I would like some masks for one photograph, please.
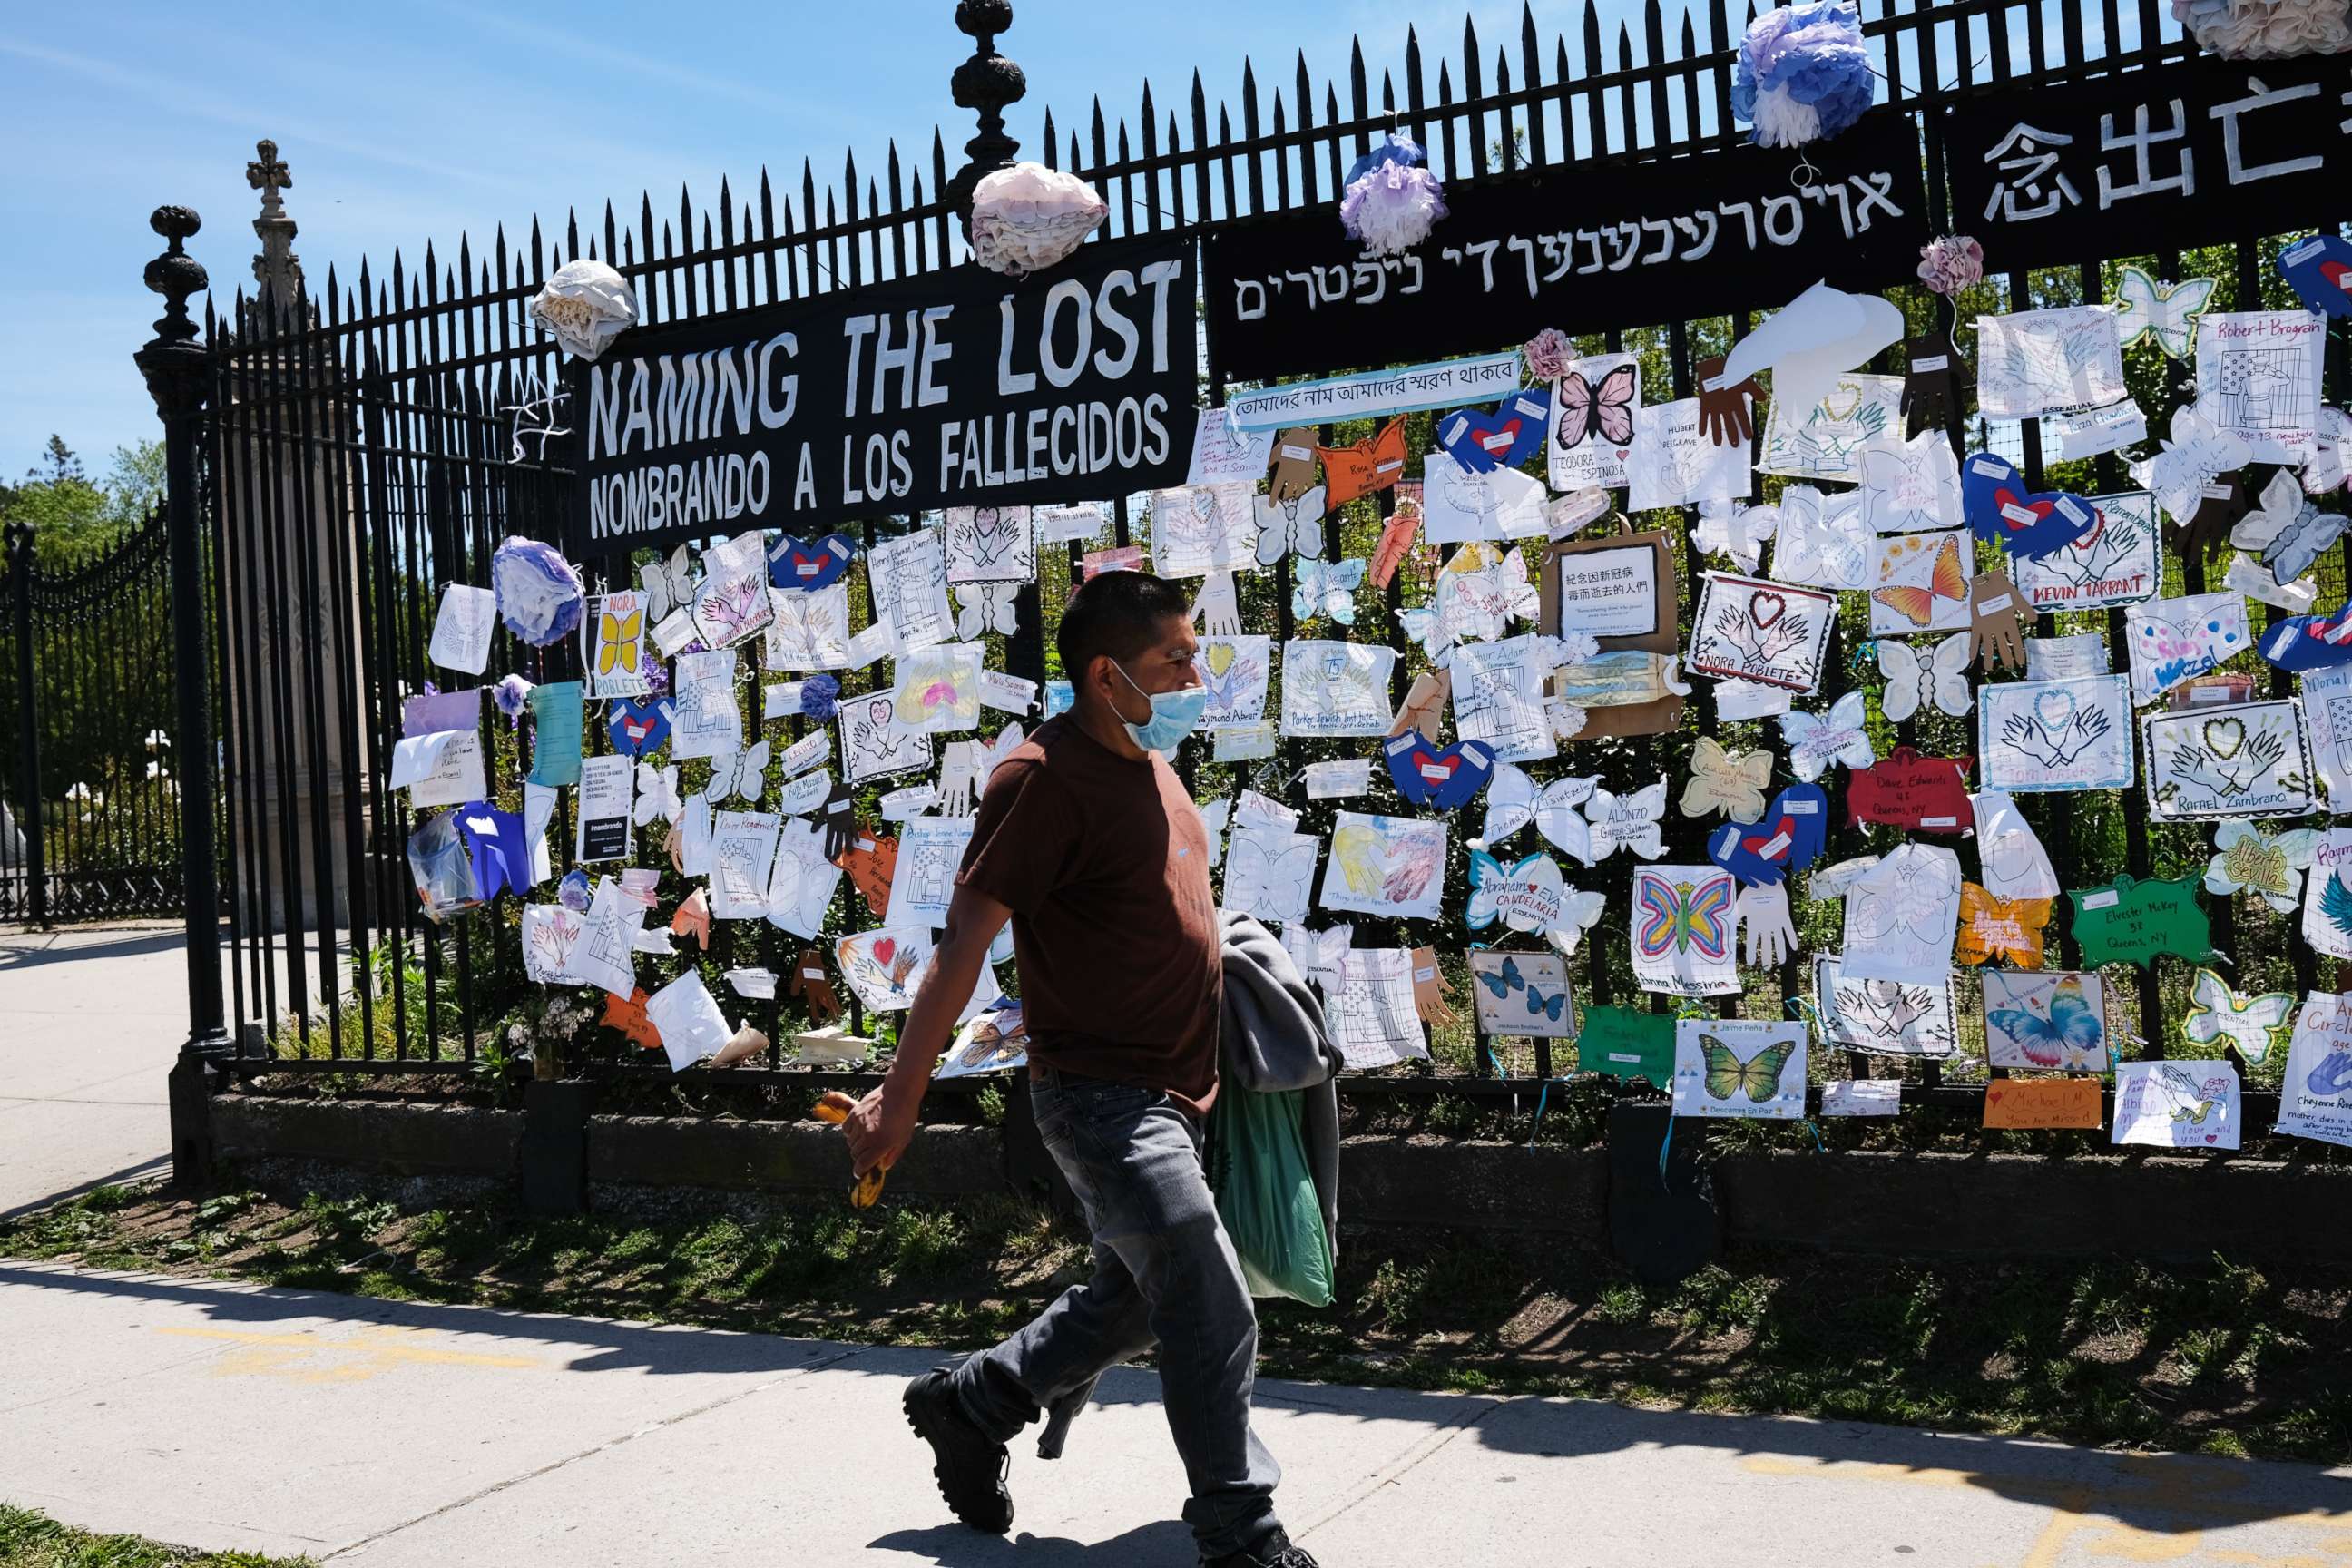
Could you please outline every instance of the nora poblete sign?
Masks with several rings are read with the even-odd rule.
[[[1197,362],[1192,251],[1184,242],[1171,239],[1087,246],[1064,265],[1014,282],[972,266],[775,307],[680,323],[620,340],[598,363],[575,363],[566,371],[580,491],[567,526],[567,545],[576,557],[771,527],[805,535],[847,520],[946,507],[1101,500],[1182,482],[1192,447]]]

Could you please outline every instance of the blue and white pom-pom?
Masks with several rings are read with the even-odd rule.
[[[1424,165],[1423,151],[1407,136],[1391,132],[1384,145],[1360,158],[1349,173],[1339,213],[1348,235],[1361,241],[1370,256],[1400,254],[1424,240],[1437,220],[1448,216],[1441,183]]]
[[[1857,6],[1850,0],[1808,0],[1759,16],[1748,26],[1738,51],[1732,97],[1734,117],[1753,126],[1753,142],[1765,147],[1796,147],[1843,132],[1867,110],[1873,100],[1873,73],[1859,25]]]

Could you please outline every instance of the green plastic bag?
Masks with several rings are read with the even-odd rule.
[[[1239,1257],[1247,1286],[1254,1297],[1289,1297],[1318,1309],[1333,1301],[1337,1260],[1306,1156],[1302,1091],[1255,1093],[1227,1085],[1211,1110],[1214,1155],[1212,1184],[1221,1216]]]

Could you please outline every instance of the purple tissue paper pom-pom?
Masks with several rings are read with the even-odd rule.
[[[1838,134],[1852,126],[1872,104],[1874,75],[1860,28],[1856,7],[1848,0],[1807,0],[1759,16],[1743,37],[1736,65],[1731,105],[1736,118],[1753,126],[1753,141],[1767,147],[1792,147]]]
[[[1523,358],[1529,375],[1539,383],[1557,380],[1566,374],[1569,363],[1576,357],[1574,346],[1565,334],[1556,328],[1545,328],[1523,346]]]
[[[1968,236],[1937,237],[1923,248],[1916,274],[1932,292],[1950,298],[1982,279],[1984,257],[1979,242]]]
[[[531,647],[544,647],[577,630],[582,621],[585,592],[578,574],[556,548],[538,541],[509,536],[492,556],[491,575],[501,620],[512,635]]]
[[[1423,151],[1408,137],[1391,132],[1382,146],[1357,161],[1347,184],[1339,212],[1346,233],[1363,243],[1369,255],[1386,256],[1402,253],[1424,239],[1437,220],[1447,216],[1442,184],[1423,163]]]
[[[518,674],[509,674],[494,686],[494,700],[499,709],[517,725],[528,704],[533,683]]]
[[[821,721],[829,721],[835,716],[840,688],[839,681],[830,675],[817,674],[809,677],[803,682],[800,694],[802,712]]]
[[[558,885],[557,900],[565,907],[578,912],[586,912],[593,902],[593,886],[585,870],[575,868],[565,875]]]

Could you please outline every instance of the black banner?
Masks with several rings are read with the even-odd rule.
[[[1088,246],[1059,267],[1016,282],[972,266],[824,298],[625,335],[596,364],[575,362],[565,372],[580,489],[566,544],[574,558],[766,527],[805,536],[856,518],[945,507],[1103,500],[1183,480],[1196,417],[1195,285],[1190,243],[1172,237]]]
[[[1794,184],[1799,157],[1750,145],[1648,163],[1572,164],[1448,190],[1449,214],[1423,244],[1402,257],[1374,260],[1343,232],[1334,203],[1239,225],[1205,241],[1203,265],[1216,366],[1232,380],[1258,381],[1447,357],[1517,345],[1548,326],[1576,334],[1781,305],[1815,281],[1877,289],[1912,277],[1929,234],[1916,126],[1906,113],[1880,110],[1833,141],[1810,149],[1820,175],[1809,189]]]
[[[1950,110],[1946,145],[1957,228],[1981,240],[1990,267],[1997,270],[2179,249],[2185,241],[2263,237],[2319,225],[2333,229],[2345,206],[2343,139],[2352,121],[2352,63],[2338,56],[2233,62],[2201,58],[2084,83],[1971,100]]]

